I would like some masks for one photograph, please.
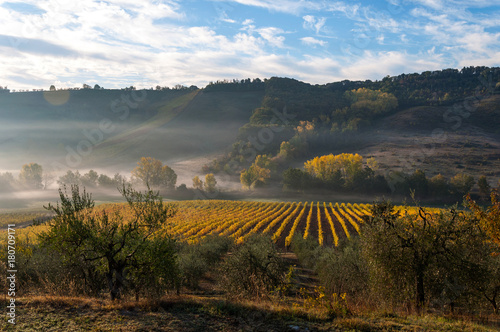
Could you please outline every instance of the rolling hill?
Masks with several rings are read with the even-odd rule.
[[[0,171],[18,171],[24,163],[37,162],[47,170],[64,171],[68,169],[97,169],[128,174],[142,156],[150,156],[161,160],[185,175],[186,179],[201,172],[201,166],[216,157],[229,152],[234,141],[253,146],[258,153],[277,154],[282,141],[290,139],[300,121],[308,121],[321,130],[304,155],[291,162],[292,166],[299,166],[313,155],[347,152],[376,157],[382,170],[398,170],[409,171],[421,168],[430,176],[439,173],[448,176],[464,171],[476,177],[482,174],[495,178],[500,178],[500,123],[499,68],[471,67],[460,71],[450,70],[387,77],[380,81],[345,81],[322,85],[313,85],[286,78],[274,78],[263,80],[212,83],[203,89],[189,88],[158,90],[98,90],[94,89],[0,93]],[[398,106],[378,115],[355,103],[351,91],[378,91],[380,96],[395,96]],[[284,108],[292,116],[285,129],[267,138],[262,134],[273,125],[273,113]],[[249,140],[250,136],[269,141],[262,145]],[[333,124],[343,130],[332,136],[329,131]]]

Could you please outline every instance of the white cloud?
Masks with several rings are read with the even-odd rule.
[[[327,11],[336,12],[340,12],[344,14],[347,18],[353,19],[358,16],[359,8],[360,10],[360,5],[358,4],[353,4],[355,5],[350,4],[348,5],[341,1],[335,1],[333,2],[329,2],[326,8]]]
[[[447,8],[465,7],[470,8],[482,8],[487,7],[496,6],[500,5],[500,0],[412,0],[412,2],[431,8],[437,10],[441,10]]]
[[[325,17],[317,18],[311,15],[302,16],[304,21],[303,24],[303,28],[315,31],[317,35],[324,26],[326,22],[326,18]]]
[[[395,33],[399,32],[400,28],[400,24],[393,18],[385,13],[376,12],[365,9],[364,12],[364,17],[360,20],[366,22],[370,29],[381,30],[386,30]]]
[[[266,40],[269,44],[273,46],[283,48],[281,47],[284,47],[285,36],[281,36],[279,35],[285,32],[282,29],[274,27],[267,27],[265,28],[261,28],[257,30],[261,37]]]
[[[345,78],[362,80],[369,79],[381,79],[387,75],[397,75],[403,73],[416,72],[420,72],[428,70],[437,70],[447,67],[445,59],[441,54],[436,54],[431,51],[421,53],[416,55],[412,55],[402,52],[377,52],[365,51],[363,56],[359,57],[347,65],[343,67],[341,73]]]
[[[232,24],[236,23],[236,21],[232,19],[230,19],[225,11],[222,11],[219,17],[219,20],[227,23],[234,23]]]
[[[22,2],[35,5],[44,10],[32,15],[17,12],[0,6],[3,30],[0,34],[0,69],[2,76],[1,86],[7,85],[11,88],[45,88],[56,82],[58,86],[74,86],[75,82],[97,83],[108,88],[135,85],[139,87],[182,84],[203,86],[210,81],[225,78],[288,76],[314,83],[324,83],[344,79],[379,79],[388,75],[470,65],[500,65],[500,39],[498,11],[468,11],[466,1],[442,1],[433,5],[421,0],[399,16],[365,6],[337,1],[245,0],[235,1],[241,4],[257,7],[255,11],[273,10],[272,19],[252,13],[257,20],[241,19],[249,12],[237,12],[243,7],[232,3],[230,18],[224,10],[218,12],[212,17],[199,17],[180,1],[146,1],[126,0],[63,2],[59,0],[28,0]],[[330,34],[334,15],[335,21],[352,34],[341,36],[342,29],[335,29],[335,35],[344,54],[338,51],[337,43],[327,43],[324,39]],[[471,1],[471,6],[488,6],[486,1]],[[300,25],[309,31],[309,38],[299,34]],[[228,23],[241,22],[241,25],[219,24],[221,20]]]
[[[245,5],[257,7],[264,8],[271,11],[280,12],[297,15],[306,10],[317,10],[322,9],[324,5],[320,2],[304,0],[299,1],[287,0],[225,0],[229,2],[234,2]]]
[[[313,37],[304,37],[302,38],[301,39],[302,43],[307,44],[305,45],[317,46],[315,45],[323,46],[327,45],[327,42],[322,40],[317,39]]]

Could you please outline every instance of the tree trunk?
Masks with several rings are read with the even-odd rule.
[[[417,271],[416,280],[416,304],[417,312],[421,314],[422,307],[425,301],[424,280],[424,275],[423,270],[419,268]]]
[[[116,293],[114,292],[113,271],[114,270],[110,270],[106,275],[107,276],[108,288],[110,295],[111,300],[114,301],[116,298]]]
[[[111,261],[108,265],[109,270],[107,274],[108,287],[110,294],[111,300],[120,299],[122,290],[124,285],[124,280],[123,273],[125,266],[125,264],[115,262]]]

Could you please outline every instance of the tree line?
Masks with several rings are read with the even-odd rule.
[[[67,170],[66,173],[57,178],[53,173],[44,171],[43,167],[37,163],[30,163],[22,166],[17,180],[11,172],[0,173],[0,191],[10,192],[17,190],[39,190],[46,189],[55,182],[60,187],[70,187],[74,185],[91,189],[97,188],[102,189],[114,189],[122,187],[124,185],[131,185],[144,188],[149,187],[176,195],[180,198],[191,198],[195,196],[193,191],[200,191],[209,193],[213,193],[218,190],[217,181],[213,173],[205,174],[204,181],[197,175],[192,180],[192,187],[188,188],[185,183],[177,186],[177,175],[173,169],[159,160],[151,157],[142,157],[131,172],[129,178],[117,172],[112,176],[92,170],[82,174],[79,170]]]
[[[472,190],[473,186],[477,183],[481,199],[487,202],[491,187],[484,175],[480,177],[477,182],[472,176],[464,173],[458,173],[449,179],[440,174],[429,178],[423,171],[418,169],[410,174],[398,171],[382,174],[377,172],[378,164],[374,158],[363,159],[360,155],[343,153],[339,155],[332,154],[314,158],[305,162],[304,169],[292,168],[283,171],[283,185],[285,190],[308,191],[320,189],[361,194],[361,193],[409,197],[411,193],[418,199],[431,200],[435,202],[447,203],[459,201]]]

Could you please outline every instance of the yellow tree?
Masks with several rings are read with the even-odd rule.
[[[208,173],[210,174],[206,174],[205,179],[204,187],[207,192],[215,192],[216,188],[217,182],[213,173]]]
[[[311,175],[324,181],[334,181],[340,171],[341,177],[346,181],[351,181],[358,172],[362,171],[363,167],[363,158],[358,154],[352,154],[342,153],[344,154],[334,155],[332,154],[314,158],[314,159],[307,161],[304,165],[305,171]]]
[[[142,180],[143,184],[155,187],[160,186],[164,186],[170,189],[174,188],[176,183],[177,176],[173,170],[168,165],[163,165],[161,161],[151,157],[142,157],[137,166],[132,172],[132,176]]]
[[[270,170],[265,168],[260,167],[254,164],[249,167],[249,170],[243,170],[240,175],[240,179],[241,183],[244,188],[251,188],[263,186],[266,182],[266,180],[270,178]]]
[[[398,105],[398,100],[393,94],[380,91],[381,90],[372,90],[365,88],[361,88],[345,92],[345,96],[352,102],[350,110],[359,116],[371,116],[385,113],[395,109]]]
[[[479,206],[471,198],[469,193],[466,198],[469,207],[480,221],[482,227],[494,243],[498,246],[498,250],[497,254],[500,254],[500,200],[499,195],[497,191],[493,190],[490,195],[491,199],[491,205],[485,210]]]
[[[203,181],[198,177],[200,176],[196,176],[192,179],[193,181],[193,187],[194,189],[203,190]]]

